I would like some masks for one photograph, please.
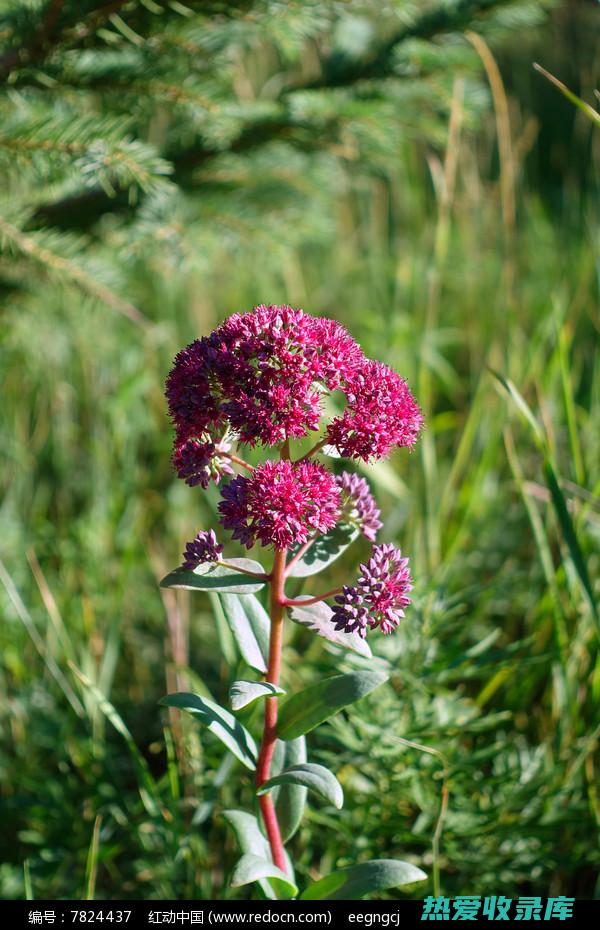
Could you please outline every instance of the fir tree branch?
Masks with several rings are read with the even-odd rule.
[[[0,133],[0,149],[6,149],[12,152],[33,152],[38,151],[58,153],[65,155],[75,155],[82,154],[87,148],[86,144],[78,142],[64,142],[57,140],[34,138],[24,138],[19,136]]]
[[[196,172],[215,159],[227,154],[237,154],[255,149],[277,140],[292,139],[296,145],[309,148],[311,144],[322,146],[324,133],[335,133],[340,120],[332,119],[325,128],[320,122],[317,131],[314,125],[298,117],[287,103],[294,93],[331,88],[349,87],[362,81],[388,78],[394,75],[394,52],[402,43],[415,39],[430,40],[445,33],[461,31],[479,17],[510,4],[513,0],[458,0],[454,6],[444,5],[424,12],[411,24],[398,31],[367,58],[350,58],[333,53],[322,62],[320,77],[305,82],[289,85],[282,90],[276,110],[269,117],[248,121],[228,146],[215,145],[202,140],[186,148],[164,152],[163,157],[173,165],[172,180],[181,185],[197,187],[203,183]],[[91,226],[107,210],[113,211],[120,206],[135,209],[123,198],[117,200],[92,189],[39,207],[34,217],[34,221],[56,223],[67,228],[75,222],[71,210],[75,207],[78,219],[75,223],[83,228]]]
[[[110,288],[100,282],[73,261],[59,255],[40,243],[32,236],[28,235],[4,218],[0,216],[0,238],[9,244],[21,254],[43,266],[49,271],[66,277],[84,291],[139,325],[146,326],[150,323],[139,309],[113,292]]]
[[[0,59],[0,78],[5,78],[18,68],[43,61],[54,49],[65,42],[76,40],[80,41],[90,35],[115,13],[132,0],[111,0],[83,15],[80,8],[75,9],[76,16],[69,22],[60,22],[65,0],[50,0],[39,25],[29,40],[14,48],[8,50]]]
[[[139,0],[109,0],[87,10],[82,10],[82,4],[75,2],[65,10],[65,0],[50,0],[38,27],[29,38],[0,56],[0,79],[4,79],[16,69],[32,64],[40,64],[59,47],[74,48],[89,39],[116,14],[124,8],[131,7],[131,29],[146,27],[150,13]],[[236,3],[224,4],[211,2],[207,0],[186,0],[185,7],[202,13],[206,16],[232,17],[247,10],[253,4],[248,0],[240,0]]]
[[[310,125],[291,116],[283,105],[278,115],[251,123],[225,148],[208,145],[195,146],[183,151],[165,154],[164,159],[174,167],[171,180],[183,187],[199,187],[203,181],[195,179],[190,182],[192,174],[225,154],[239,154],[253,150],[273,141],[294,137],[295,133],[303,130],[307,136],[302,147],[322,146],[326,130],[333,132],[336,124],[331,123],[326,127],[320,126],[319,137],[312,132]],[[78,228],[88,228],[107,211],[113,212],[118,209],[135,210],[136,205],[132,205],[123,193],[111,199],[96,187],[57,201],[39,205],[32,217],[33,221],[54,224],[66,228],[74,226]]]
[[[461,32],[473,23],[474,18],[500,7],[509,5],[512,0],[459,0],[454,7],[444,5],[424,12],[416,21],[397,32],[370,55],[362,60],[334,53],[322,62],[320,76],[310,81],[289,85],[282,93],[287,93],[348,86],[363,80],[383,79],[394,75],[394,50],[403,43],[413,39],[430,40],[447,32]]]
[[[56,29],[65,0],[50,0],[38,28],[34,33],[29,43],[11,49],[0,57],[0,77],[5,77],[15,68],[44,55],[51,44],[53,36],[59,33]]]

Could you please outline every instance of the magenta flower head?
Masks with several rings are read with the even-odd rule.
[[[333,609],[332,619],[335,631],[343,631],[350,634],[356,632],[363,638],[367,637],[369,618],[369,610],[364,601],[363,595],[359,588],[344,585],[341,593],[335,597],[335,605]]]
[[[371,628],[379,627],[385,635],[393,632],[404,615],[404,608],[411,602],[408,594],[413,587],[407,558],[403,558],[400,550],[390,544],[374,546],[369,561],[360,566],[361,572],[356,587],[344,586],[342,593],[335,598],[336,605],[333,609],[333,618],[336,630],[357,631],[365,638],[367,631],[367,626]]]
[[[406,382],[395,372],[381,362],[365,359],[363,363],[351,372],[343,387],[348,403],[341,417],[336,417],[328,427],[327,440],[344,457],[367,460],[386,456],[395,445],[413,447],[423,422],[423,416]]]
[[[258,306],[250,313],[232,315],[209,336],[196,341],[179,353],[167,381],[166,390],[170,412],[177,430],[199,435],[210,427],[227,420],[243,442],[253,445],[257,442],[272,445],[290,437],[299,437],[316,428],[321,412],[320,403],[321,389],[334,390],[365,360],[361,349],[340,324],[332,320],[316,318],[287,306]]]
[[[249,548],[258,541],[264,546],[272,546],[276,549],[283,550],[307,541],[310,535],[324,533],[336,524],[340,511],[340,491],[332,475],[321,464],[299,461],[296,465],[284,460],[279,462],[269,461],[255,469],[250,477],[238,476],[223,488],[223,500],[219,505],[222,526],[233,531],[233,538],[238,539]]]
[[[213,530],[208,531],[200,531],[196,536],[194,540],[186,544],[186,549],[183,555],[184,561],[181,567],[188,570],[193,570],[201,564],[208,563],[217,562],[223,550],[223,545],[219,544]]]
[[[213,387],[213,380],[208,359],[208,349],[207,338],[202,338],[195,341],[177,354],[174,365],[167,378],[165,391],[171,416],[178,433],[186,434],[185,438],[192,436],[200,436],[212,427],[218,427],[222,420],[218,396]]]
[[[322,394],[340,389],[346,397],[346,409],[327,426],[326,439],[343,457],[367,460],[387,455],[394,446],[413,446],[424,419],[405,381],[383,363],[368,359],[343,327],[334,320],[313,317],[289,306],[261,305],[249,313],[231,315],[209,336],[197,340],[178,353],[165,385],[169,409],[176,430],[173,461],[177,472],[188,484],[206,486],[232,470],[226,467],[227,454],[219,451],[219,444],[227,432],[242,444],[273,446],[291,438],[301,438],[320,427]]]
[[[339,388],[343,378],[363,361],[363,352],[341,325],[331,320],[315,318],[287,306],[258,306],[250,313],[230,317],[210,336],[210,364],[222,395],[222,409],[234,431],[243,443],[273,445],[291,437],[304,437],[308,431],[317,429],[321,413],[321,390]]]

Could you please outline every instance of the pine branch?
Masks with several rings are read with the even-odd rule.
[[[311,81],[289,85],[284,94],[296,92],[349,86],[363,80],[383,79],[394,74],[394,51],[401,45],[409,40],[420,39],[431,40],[442,34],[450,32],[461,32],[469,26],[473,26],[473,20],[480,15],[511,4],[512,0],[459,0],[454,7],[444,5],[425,12],[413,23],[397,32],[369,56],[362,61],[335,52],[321,63],[321,76]]]
[[[172,181],[182,187],[196,188],[203,183],[198,180],[196,173],[216,159],[228,154],[238,155],[254,150],[274,141],[293,139],[299,148],[320,148],[327,134],[335,135],[336,121],[320,126],[318,135],[314,130],[314,126],[290,115],[286,107],[282,106],[278,113],[267,119],[254,122],[245,128],[226,148],[210,145],[196,146],[182,152],[167,154],[166,159],[173,168]],[[110,200],[97,187],[50,203],[40,204],[31,218],[33,222],[69,227],[89,228],[108,210],[123,209],[132,210],[133,206],[123,195]],[[301,140],[294,137],[299,131],[305,137]]]
[[[440,35],[460,31],[479,17],[511,4],[512,0],[458,0],[453,6],[443,5],[422,13],[415,21],[397,32],[366,59],[345,57],[333,52],[322,64],[320,77],[300,84],[289,85],[282,90],[278,101],[274,101],[274,112],[264,118],[254,118],[246,123],[228,145],[202,138],[186,148],[168,149],[163,155],[173,166],[172,180],[183,186],[197,186],[199,178],[198,171],[214,160],[225,155],[246,152],[276,141],[288,139],[300,147],[322,144],[324,131],[334,136],[342,120],[331,117],[326,126],[321,122],[299,118],[292,105],[293,95],[298,93],[337,88],[348,88],[367,80],[372,81],[394,77],[395,52],[404,43],[414,39],[431,40]],[[71,220],[67,213],[75,204],[81,217],[87,208],[86,225],[91,225],[107,210],[114,210],[116,203],[93,190],[38,207],[34,220],[47,222]]]
[[[0,56],[0,79],[5,79],[16,70],[29,65],[43,63],[58,47],[75,48],[88,40],[121,11],[131,7],[132,19],[130,27],[133,31],[147,27],[149,17],[157,18],[138,0],[109,0],[85,11],[81,3],[73,5],[73,10],[64,10],[66,0],[50,0],[37,28],[29,37]],[[182,6],[187,9],[202,11],[205,16],[215,15],[231,17],[247,10],[253,4],[247,0],[240,0],[236,3],[217,3],[206,0],[187,0]],[[163,5],[168,9],[169,5],[163,1]]]
[[[0,238],[15,251],[41,265],[52,273],[65,277],[87,293],[140,326],[147,326],[149,322],[139,309],[116,294],[108,287],[100,282],[73,261],[58,254],[39,242],[34,236],[28,235],[4,218],[0,216]]]
[[[52,44],[53,37],[59,34],[57,28],[59,18],[64,4],[64,0],[50,0],[39,26],[28,43],[12,49],[0,57],[0,77],[5,77],[15,68],[44,56],[47,50]]]
[[[137,190],[148,192],[169,183],[165,178],[172,173],[172,166],[159,155],[153,146],[130,136],[131,121],[128,117],[110,116],[98,116],[91,113],[80,117],[70,109],[48,114],[38,106],[25,107],[21,100],[21,107],[8,119],[3,120],[0,132],[0,170],[9,184],[14,176],[16,195],[17,184],[31,197],[31,183],[36,185],[38,201],[44,196],[38,184],[50,182],[66,184],[71,188],[83,185],[96,189],[99,185],[108,197],[113,198],[118,190],[127,190],[133,200]],[[24,168],[28,169],[30,175],[24,175]]]
[[[16,69],[43,61],[57,47],[70,39],[80,41],[95,31],[119,10],[129,4],[133,0],[111,0],[87,12],[82,11],[80,7],[74,10],[75,15],[60,17],[64,7],[64,0],[50,0],[38,26],[29,38],[20,45],[8,50],[0,59],[0,78],[5,78]]]

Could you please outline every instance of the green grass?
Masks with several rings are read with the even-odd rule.
[[[310,735],[311,759],[331,764],[345,788],[346,804],[340,815],[315,802],[293,844],[301,880],[370,857],[405,857],[424,867],[445,894],[597,894],[599,803],[597,791],[600,677],[596,606],[600,560],[600,372],[598,361],[597,217],[589,213],[579,227],[547,214],[532,193],[517,190],[517,228],[507,236],[496,185],[476,165],[470,136],[456,146],[456,191],[445,204],[433,194],[416,146],[373,178],[348,172],[346,183],[313,200],[310,176],[297,204],[305,223],[287,246],[267,230],[190,238],[185,259],[176,261],[164,244],[167,224],[139,246],[117,228],[102,235],[122,238],[126,289],[151,322],[145,328],[54,280],[43,296],[8,292],[1,336],[3,469],[0,700],[1,895],[5,897],[223,897],[236,852],[219,813],[227,805],[252,807],[251,778],[190,722],[157,707],[159,697],[185,683],[224,702],[231,676],[222,657],[233,647],[212,617],[208,598],[160,591],[156,579],[178,563],[184,542],[212,521],[218,494],[189,489],[172,476],[163,383],[174,352],[229,314],[261,301],[286,302],[340,319],[369,352],[406,375],[424,407],[428,426],[418,449],[369,472],[387,521],[383,535],[412,556],[416,600],[397,636],[375,640],[375,651],[393,664],[392,684]],[[291,691],[340,665],[308,632],[290,630],[282,682]],[[333,571],[336,580],[350,579],[364,550],[359,543]],[[325,211],[325,233],[313,238],[316,210]],[[514,386],[506,391],[492,370]]]

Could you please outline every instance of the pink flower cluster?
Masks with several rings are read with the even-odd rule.
[[[423,421],[422,414],[407,384],[397,373],[381,362],[368,359],[350,373],[342,388],[347,398],[347,405],[341,417],[336,417],[328,427],[327,440],[344,457],[367,460],[386,456],[394,446],[414,446]]]
[[[277,444],[290,437],[304,437],[308,431],[317,429],[321,413],[320,397],[322,388],[333,390],[339,387],[347,372],[354,369],[361,361],[362,351],[341,325],[331,320],[313,317],[287,306],[259,306],[251,313],[231,316],[209,338],[209,355],[222,395],[222,411],[241,442],[253,445],[258,441],[268,445]]]
[[[309,462],[267,461],[256,469],[250,477],[237,476],[223,488],[223,499],[219,506],[221,522],[225,529],[232,530],[234,539],[238,539],[249,548],[259,541],[264,546],[271,545],[280,550],[287,549],[296,544],[302,544],[314,533],[324,533],[336,524],[340,511],[340,491],[332,475],[321,465]]]
[[[289,438],[301,438],[320,427],[322,392],[342,391],[348,402],[343,414],[335,418],[327,429],[326,438],[344,457],[370,459],[387,455],[394,446],[413,446],[422,423],[421,413],[405,381],[383,363],[367,359],[341,324],[329,319],[317,318],[287,306],[259,306],[249,313],[230,316],[209,336],[195,341],[178,354],[166,384],[167,400],[176,431],[173,461],[179,475],[189,483],[207,486],[211,478],[217,480],[228,471],[226,451],[219,455],[219,442],[227,432],[241,443],[275,445]]]

